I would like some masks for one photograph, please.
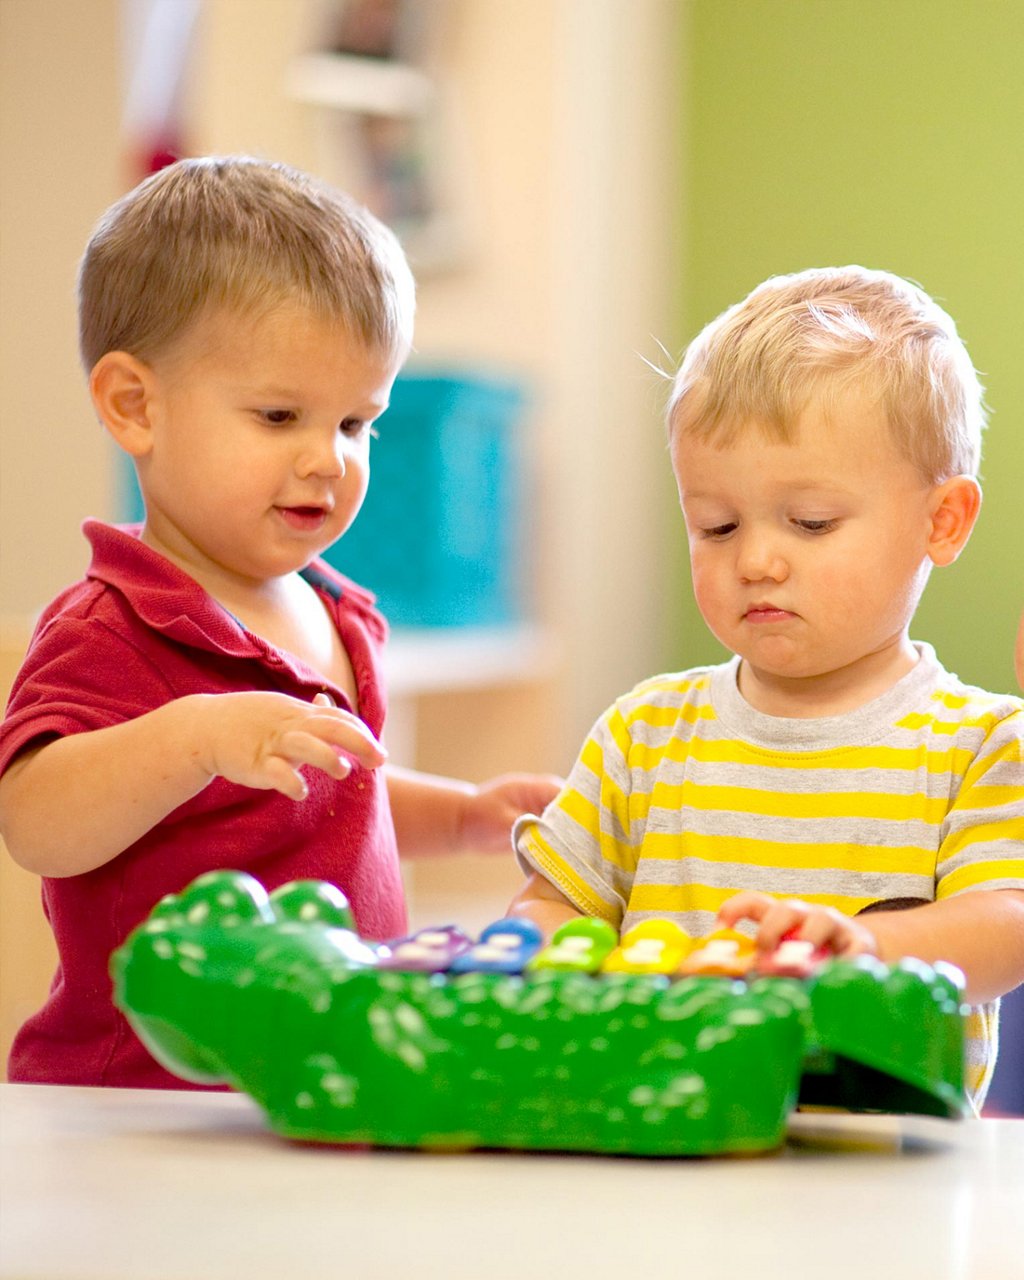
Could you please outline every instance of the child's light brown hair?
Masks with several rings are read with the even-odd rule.
[[[368,347],[388,353],[404,351],[411,343],[415,284],[397,238],[365,208],[341,192],[289,166],[246,157],[207,157],[179,161],[146,179],[105,212],[86,247],[79,273],[79,330],[81,358],[88,372],[107,351],[122,350],[146,361],[167,349],[205,310],[222,307],[246,315],[259,314],[286,301],[299,301],[323,319],[340,322]]]
[[[689,432],[709,442],[730,446],[748,425],[756,424],[774,439],[793,441],[799,415],[812,400],[828,414],[853,387],[876,395],[885,412],[897,447],[930,484],[977,473],[985,414],[982,387],[952,318],[920,288],[893,274],[855,266],[811,270],[770,278],[710,323],[690,344],[675,378],[668,413],[670,433]]]

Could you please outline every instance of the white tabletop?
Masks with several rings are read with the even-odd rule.
[[[0,1276],[21,1280],[201,1280],[205,1277],[292,1280],[330,1276],[358,1280],[399,1276],[503,1279],[621,1277],[654,1280],[659,1277],[856,1280],[1021,1280],[1024,1276],[1024,1121],[797,1115],[782,1151],[752,1158],[646,1160],[598,1157],[476,1153],[455,1155],[349,1150],[288,1143],[268,1132],[258,1109],[244,1096],[4,1085],[0,1089],[3,1162],[0,1186]]]

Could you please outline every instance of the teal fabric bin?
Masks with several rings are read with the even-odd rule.
[[[371,478],[367,498],[353,525],[323,556],[332,566],[377,594],[379,607],[393,625],[431,627],[503,625],[522,617],[520,485],[516,424],[525,398],[511,380],[460,372],[407,372],[396,381],[388,411],[378,423],[379,437],[371,443]],[[119,452],[117,479],[118,520],[143,521],[144,511],[131,460]]]
[[[370,487],[363,508],[347,533],[324,554],[327,562],[377,594],[379,607],[393,625],[439,627],[509,623],[521,617],[520,482],[515,425],[523,407],[522,391],[511,381],[477,374],[409,371],[396,380],[389,409],[378,424],[380,437],[372,442]]]

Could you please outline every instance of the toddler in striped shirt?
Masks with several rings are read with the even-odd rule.
[[[943,668],[930,645],[910,639],[912,619],[932,568],[955,562],[970,537],[981,504],[977,474],[984,414],[981,386],[951,317],[920,289],[891,274],[852,266],[771,278],[707,326],[689,346],[674,382],[668,413],[671,456],[687,532],[695,597],[707,626],[734,655],[729,662],[653,677],[617,700],[596,722],[564,788],[542,815],[520,818],[514,839],[528,881],[510,908],[550,930],[577,914],[601,917],[623,932],[644,919],[667,916],[696,938],[721,925],[741,927],[767,952],[791,931],[838,954],[951,961],[963,970],[970,1003],[969,1090],[979,1106],[994,1066],[999,996],[1024,981],[1024,702],[968,685]],[[1017,639],[1017,672],[1024,677],[1024,639]]]

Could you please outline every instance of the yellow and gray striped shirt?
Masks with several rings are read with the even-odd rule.
[[[891,689],[865,706],[842,716],[805,720],[764,716],[745,702],[737,687],[738,657],[727,664],[650,678],[616,702],[595,724],[562,792],[540,818],[528,814],[515,827],[516,848],[524,868],[539,871],[586,914],[605,918],[622,932],[646,917],[670,917],[696,938],[712,930],[719,906],[736,891],[752,889],[832,907],[851,915],[878,903],[902,899],[935,900],[976,889],[1024,888],[1024,702],[967,686],[940,666],[930,645],[918,644],[919,663]],[[996,1058],[998,1002],[974,1009],[968,1028],[968,1087],[976,1106],[983,1100]]]

